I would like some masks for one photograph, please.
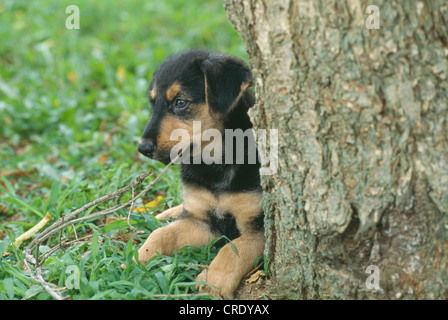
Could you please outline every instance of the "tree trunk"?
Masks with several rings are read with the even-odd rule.
[[[297,0],[223,0],[228,17],[244,40],[254,75],[257,101],[251,115],[256,129],[278,129],[278,171],[270,176],[263,176],[265,222],[267,239],[266,250],[272,282],[270,293],[273,298],[303,299],[448,299],[448,6],[446,1],[376,1],[379,16],[365,9],[372,3],[356,0],[334,1]],[[379,29],[370,29],[374,23],[379,23]]]

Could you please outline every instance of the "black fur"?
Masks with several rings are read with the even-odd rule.
[[[232,240],[233,240],[240,236],[241,234],[237,227],[235,219],[229,212],[224,214],[213,211],[208,213],[210,229],[211,232],[217,235],[223,235]]]

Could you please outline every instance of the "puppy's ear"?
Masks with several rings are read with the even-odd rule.
[[[205,87],[206,101],[212,113],[213,114],[222,117],[229,113],[238,103],[244,93],[252,84],[252,76],[249,69],[242,60],[234,57],[222,55],[217,55],[209,58],[201,63],[201,68],[204,74],[205,80]]]

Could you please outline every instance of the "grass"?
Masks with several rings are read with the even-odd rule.
[[[0,5],[0,186],[0,299],[52,299],[42,286],[33,280],[23,266],[23,249],[29,241],[17,249],[11,244],[17,237],[38,223],[48,211],[52,217],[50,223],[91,201],[127,184],[141,173],[151,168],[158,174],[164,165],[142,158],[136,150],[140,135],[150,115],[146,92],[154,68],[169,55],[194,47],[226,52],[244,58],[244,46],[228,21],[220,1],[148,0],[117,1],[83,0],[75,1],[80,11],[80,30],[70,30],[65,27],[67,16],[65,10],[73,1],[58,0],[50,1],[5,0]],[[141,242],[145,240],[150,232],[164,224],[149,214],[132,213],[130,223],[145,234],[136,234],[121,220],[109,223],[104,219],[81,222],[63,232],[63,239],[84,239],[52,254],[45,262],[45,280],[59,287],[70,287],[72,272],[79,272],[79,284],[63,293],[73,299],[168,299],[175,295],[185,295],[189,298],[208,298],[196,295],[195,280],[202,264],[208,264],[217,252],[213,245],[196,248],[183,248],[172,257],[161,256],[149,261],[145,267],[131,262]],[[136,207],[162,196],[153,212],[161,211],[181,202],[178,171],[170,169]],[[39,246],[42,253],[60,241],[57,235]],[[93,210],[104,209],[118,199],[99,206]],[[123,210],[113,216],[119,218],[128,214]],[[132,195],[126,194],[120,201],[127,201]]]

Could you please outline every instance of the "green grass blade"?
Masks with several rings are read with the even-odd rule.
[[[3,198],[6,202],[7,202],[18,205],[24,209],[25,209],[35,214],[41,218],[42,219],[45,215],[45,214],[38,210],[32,207],[26,203],[16,196],[9,195]]]

